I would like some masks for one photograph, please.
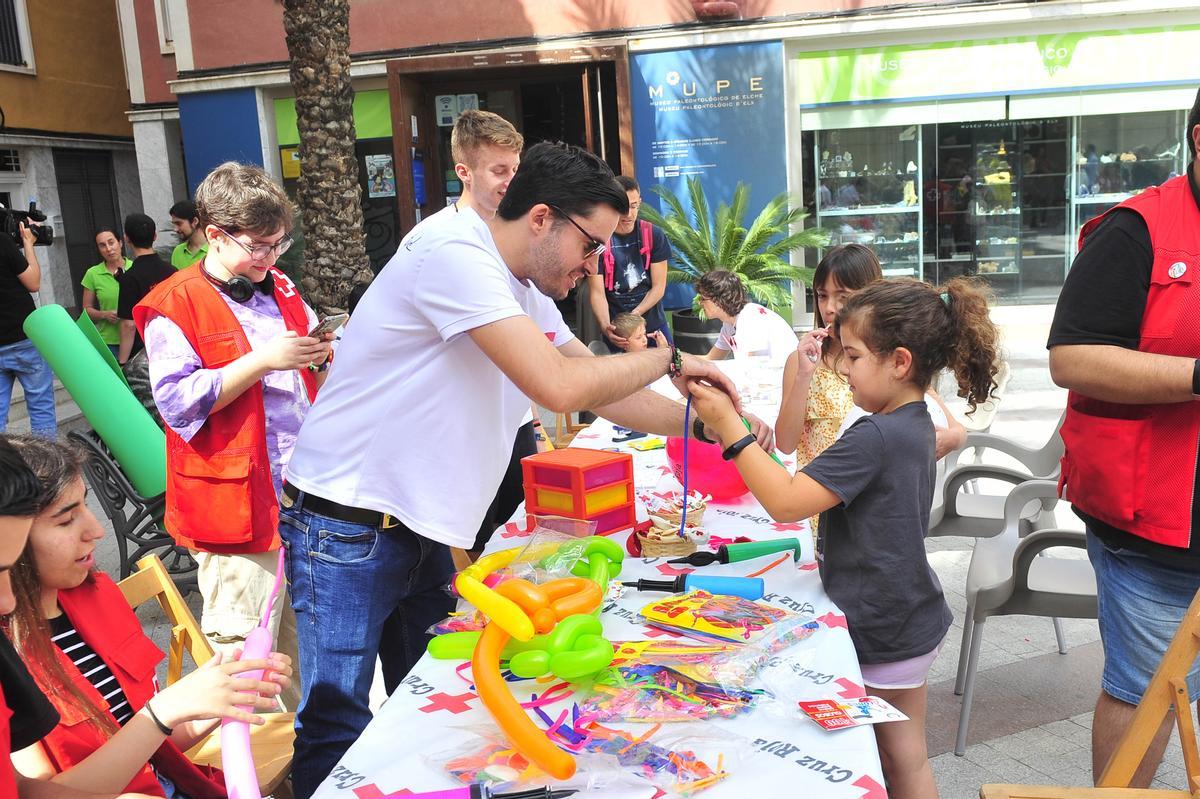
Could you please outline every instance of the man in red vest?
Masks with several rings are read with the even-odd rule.
[[[167,450],[166,527],[178,543],[196,552],[199,588],[203,598],[201,627],[216,649],[238,649],[260,618],[274,583],[279,551],[278,502],[282,472],[329,361],[331,332],[321,340],[308,336],[318,321],[291,280],[273,265],[292,243],[290,202],[280,186],[260,168],[229,162],[216,167],[196,189],[196,206],[210,246],[204,259],[159,283],[133,311],[146,345],[154,400],[166,424]],[[298,663],[294,616],[285,595],[274,604],[272,626],[278,630],[278,649]],[[298,691],[283,694],[285,704],[292,708],[299,699]]]
[[[1148,189],[1082,227],[1079,251],[1062,291],[1048,341],[1051,374],[1056,384],[1071,390],[1062,434],[1066,448],[1060,490],[1087,526],[1088,552],[1097,576],[1100,627],[1105,655],[1102,689],[1093,720],[1093,773],[1098,780],[1200,584],[1200,358],[1200,163],[1200,93],[1188,117],[1186,134],[1192,162],[1186,173]],[[1172,721],[1165,721],[1132,785],[1148,787],[1162,756]],[[1200,695],[1200,669],[1187,675],[1190,700]]]

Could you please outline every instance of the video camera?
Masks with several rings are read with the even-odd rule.
[[[38,209],[35,202],[31,200],[27,211],[21,211],[0,207],[0,232],[8,235],[21,247],[22,241],[19,225],[23,222],[35,235],[34,246],[49,246],[53,243],[54,231],[50,225],[40,224],[46,221],[46,214]]]

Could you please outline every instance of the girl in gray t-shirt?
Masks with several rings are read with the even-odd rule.
[[[751,491],[775,521],[796,521],[821,512],[818,552],[823,587],[845,614],[867,687],[910,717],[908,721],[875,726],[890,795],[896,799],[938,795],[925,745],[926,675],[951,623],[951,615],[924,549],[935,471],[934,429],[923,399],[934,375],[949,367],[972,408],[992,393],[997,365],[997,332],[989,317],[987,295],[981,283],[959,278],[939,288],[910,279],[877,282],[851,296],[832,327],[843,348],[837,368],[849,383],[855,404],[874,415],[859,420],[842,437],[794,476],[776,466],[748,435],[727,395],[695,381],[691,387],[695,408],[708,427],[718,433]]]

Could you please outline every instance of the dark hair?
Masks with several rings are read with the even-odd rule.
[[[196,205],[193,201],[184,199],[177,202],[169,208],[169,215],[175,218],[190,221],[199,219]]]
[[[9,442],[34,474],[40,486],[37,507],[38,514],[45,510],[77,479],[81,477],[84,458],[83,453],[70,444],[34,435],[16,435],[8,437]]]
[[[497,217],[510,222],[522,217],[536,204],[553,205],[570,215],[589,216],[596,205],[608,205],[621,214],[628,213],[628,197],[616,180],[607,164],[597,156],[579,147],[563,143],[540,142],[527,150],[497,210]]]
[[[815,290],[819,290],[830,278],[845,289],[856,291],[882,278],[881,265],[874,251],[865,245],[850,243],[835,246],[827,250],[815,269],[812,284]],[[819,307],[814,309],[814,326],[821,327],[832,322],[821,318]]]
[[[1197,153],[1193,135],[1196,126],[1200,124],[1200,90],[1198,90],[1196,100],[1188,116],[1186,132],[1187,144],[1193,160],[1197,158]]]
[[[106,232],[111,233],[119,242],[122,237],[121,233],[116,225],[103,225],[94,230],[93,240],[101,234]]]
[[[124,233],[133,246],[144,249],[152,248],[155,239],[156,227],[154,220],[146,214],[137,212],[127,215],[124,221]]]
[[[696,289],[699,294],[715,303],[723,311],[731,316],[737,316],[747,303],[747,299],[745,289],[739,277],[731,272],[723,270],[716,270],[704,274],[696,284]]]
[[[994,376],[998,369],[998,332],[989,315],[989,294],[984,282],[966,278],[955,278],[938,288],[910,278],[875,282],[852,295],[835,318],[833,332],[839,337],[843,326],[849,326],[876,356],[885,356],[902,347],[913,353],[912,382],[924,391],[937,373],[948,366],[954,373],[959,387],[958,395],[968,400],[972,410],[989,397],[996,386]]]
[[[640,194],[640,187],[636,179],[631,176],[625,175],[618,175],[615,179],[625,192],[634,191],[638,191]]]
[[[105,739],[114,735],[120,729],[104,707],[99,706],[71,680],[58,655],[41,603],[41,585],[32,551],[32,543],[27,541],[23,552],[12,568],[11,579],[17,607],[6,618],[6,632],[24,661],[37,666],[30,669],[40,689],[60,708],[65,703],[79,710]],[[83,454],[69,444],[35,436],[10,436],[11,449],[20,454],[37,486],[37,514],[46,511],[82,473]]]
[[[12,437],[0,435],[0,516],[21,517],[32,517],[37,514],[42,491],[41,485],[37,477],[11,442]]]
[[[350,290],[347,297],[347,312],[352,315],[364,295],[369,287],[371,283],[363,282],[358,282]]]

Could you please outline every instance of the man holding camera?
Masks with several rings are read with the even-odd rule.
[[[22,329],[24,320],[36,308],[32,296],[40,287],[41,269],[34,250],[35,231],[21,221],[18,225],[20,248],[9,233],[0,232],[0,433],[6,430],[14,380],[21,382],[33,434],[54,438],[57,434],[57,429],[52,371]]]

